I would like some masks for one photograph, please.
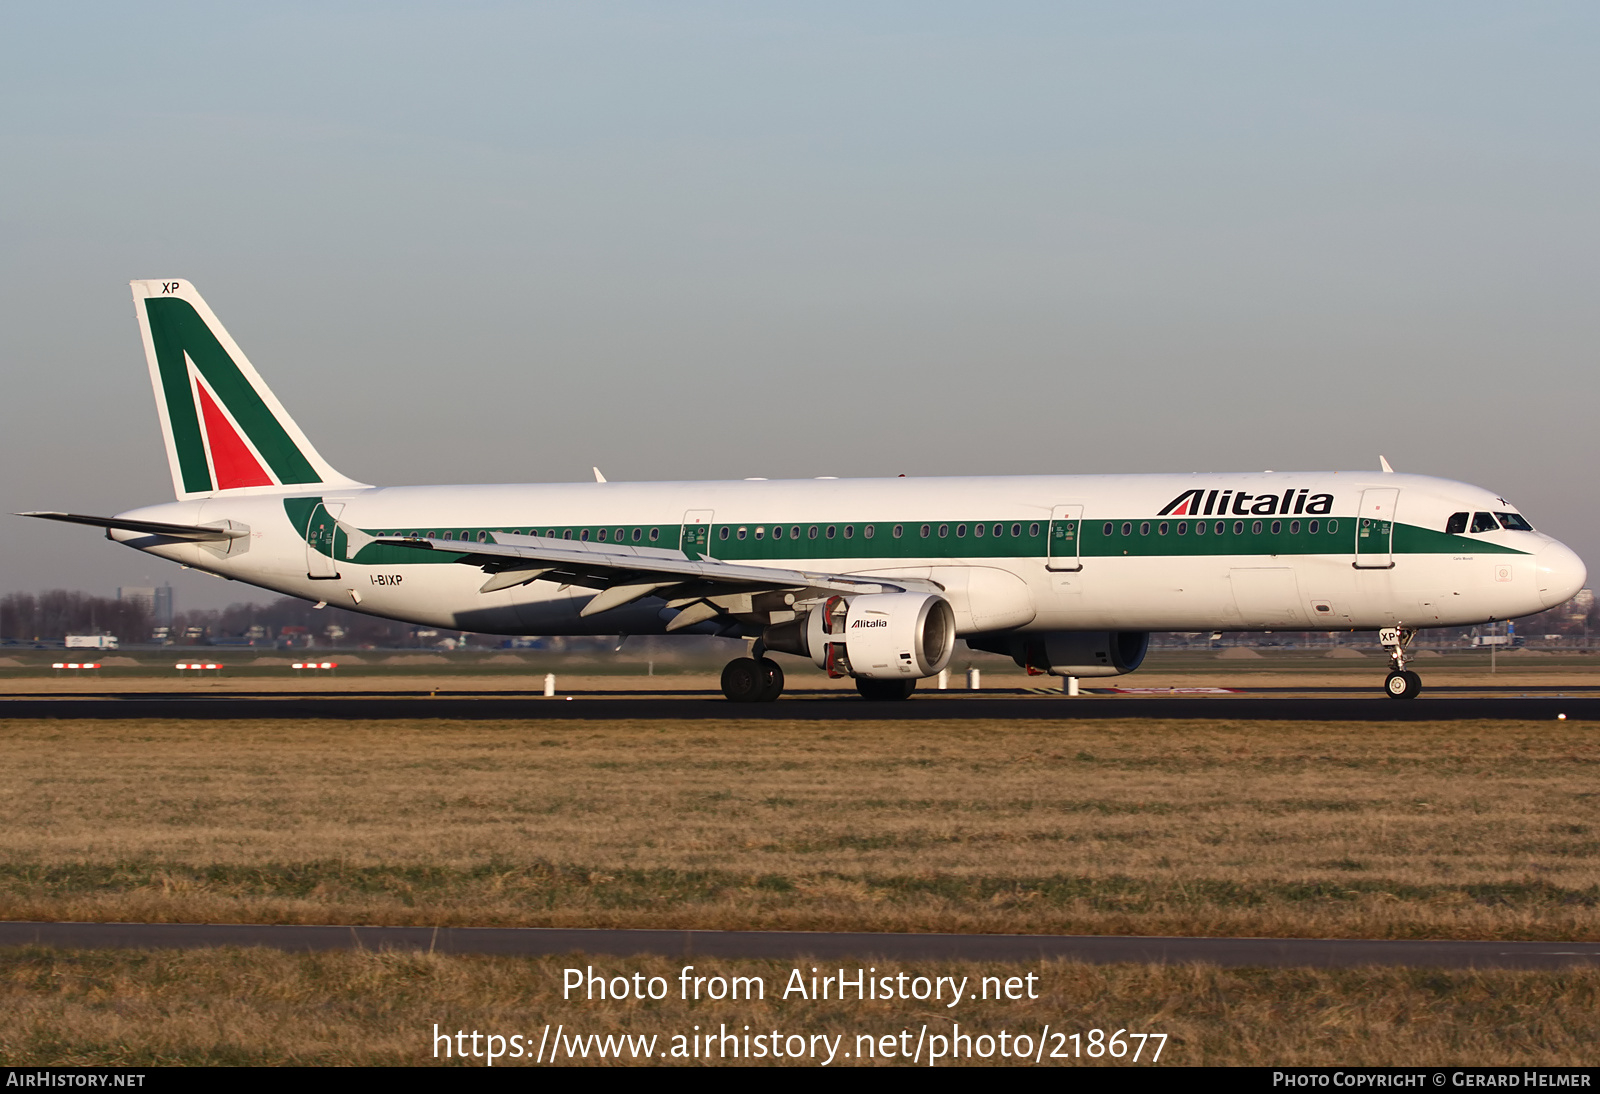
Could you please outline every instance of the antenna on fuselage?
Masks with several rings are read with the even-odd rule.
[[[1381,453],[1379,459],[1381,470],[1383,473],[1394,473],[1394,470],[1385,457]]]

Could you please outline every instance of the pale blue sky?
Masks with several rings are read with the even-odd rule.
[[[104,512],[167,499],[171,490],[125,281],[177,275],[194,281],[320,448],[341,470],[375,483],[580,480],[596,462],[614,479],[896,474],[1301,469],[1395,466],[1490,485],[1600,566],[1600,519],[1591,500],[1600,258],[1600,9],[1591,4],[292,4],[236,5],[10,5],[0,8],[0,234],[3,506]],[[0,591],[63,585],[99,592],[178,574],[82,530],[2,519]],[[241,589],[184,574],[180,607],[225,602]]]

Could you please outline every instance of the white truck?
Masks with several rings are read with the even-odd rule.
[[[69,649],[81,649],[114,650],[118,649],[118,639],[115,635],[102,634],[98,635],[66,635],[65,640],[65,647]]]

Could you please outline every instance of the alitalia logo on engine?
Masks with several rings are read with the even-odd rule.
[[[1323,515],[1331,513],[1334,498],[1331,493],[1310,494],[1308,490],[1290,488],[1281,493],[1252,494],[1242,490],[1224,489],[1193,489],[1184,492],[1161,509],[1157,516],[1268,515],[1304,514]]]
[[[851,623],[852,629],[857,628],[873,628],[886,627],[889,625],[887,620],[879,619],[857,619]]]

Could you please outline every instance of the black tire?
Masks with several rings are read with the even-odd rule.
[[[721,675],[721,688],[726,698],[732,702],[756,702],[760,700],[767,681],[766,675],[752,658],[742,657],[730,661],[725,667]]]
[[[1408,671],[1392,671],[1386,678],[1384,688],[1387,697],[1395,699],[1413,699],[1420,693],[1421,687],[1420,676],[1414,672]]]
[[[758,669],[762,672],[764,684],[757,700],[761,702],[772,702],[778,699],[784,690],[785,682],[784,673],[780,665],[771,659],[763,657],[758,662]]]
[[[870,701],[902,701],[908,699],[916,688],[916,679],[897,679],[881,680],[862,678],[857,678],[855,682],[858,692],[863,699]]]

